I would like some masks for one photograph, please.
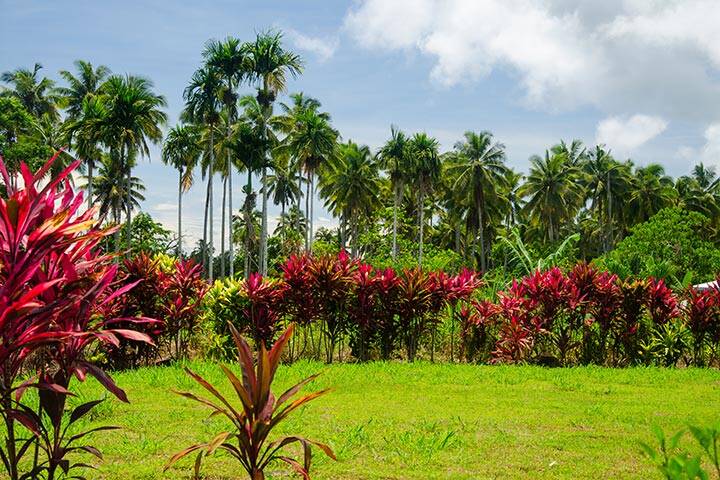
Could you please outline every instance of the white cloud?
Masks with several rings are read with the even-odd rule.
[[[332,57],[337,49],[339,42],[338,37],[326,38],[309,36],[292,29],[286,29],[286,33],[288,37],[294,44],[298,48],[302,50],[308,51],[316,55],[321,62],[326,61]]]
[[[686,146],[681,146],[677,152],[680,157],[686,160],[691,164],[702,162],[707,165],[712,165],[720,167],[720,122],[708,124],[704,132],[704,143],[701,147],[697,148]]]
[[[668,122],[661,117],[638,114],[628,117],[619,117],[615,116],[606,118],[598,123],[596,134],[596,142],[599,144],[604,144],[612,148],[615,152],[623,155],[627,155],[639,147],[666,130]]]
[[[427,0],[409,1],[360,0],[345,16],[344,29],[363,47],[376,50],[416,51],[433,59],[431,79],[444,86],[473,82],[499,69],[517,78],[529,105],[550,110],[593,106],[610,115],[642,110],[655,115],[710,119],[717,107],[707,98],[720,98],[720,28],[720,10],[715,0],[609,0],[601,2],[586,0]]]

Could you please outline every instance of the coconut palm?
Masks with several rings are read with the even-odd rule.
[[[337,144],[340,134],[331,126],[328,114],[322,114],[313,109],[307,109],[297,113],[295,126],[292,131],[285,139],[279,149],[280,153],[287,153],[296,159],[306,176],[305,215],[308,221],[308,226],[305,245],[306,250],[311,250],[311,244],[313,236],[314,182],[316,173],[321,166],[333,160],[337,153]]]
[[[237,89],[239,85],[249,74],[248,47],[237,39],[230,36],[223,41],[212,41],[207,44],[203,55],[208,66],[216,71],[223,81],[222,101],[225,108],[227,119],[225,136],[230,141],[233,121],[237,118]],[[224,196],[227,191],[229,217],[228,224],[232,223],[233,199],[233,190],[232,183],[233,163],[231,159],[231,151],[230,147],[226,151],[226,186],[223,193],[223,210],[225,205]],[[229,227],[229,275],[234,278],[234,245],[232,231]],[[221,238],[224,242],[225,235],[224,231],[225,215],[223,215]],[[224,276],[224,252],[222,252],[221,272]]]
[[[122,212],[127,210],[126,202],[130,201],[133,208],[139,208],[140,202],[146,200],[142,194],[145,188],[140,179],[136,177],[131,177],[130,191],[126,191],[127,185],[125,177],[125,165],[120,160],[116,151],[110,154],[101,154],[98,173],[93,179],[95,196],[95,200],[99,207],[99,214],[101,218],[106,218],[109,214],[114,224],[121,224]],[[119,247],[119,237],[115,237],[116,251]]]
[[[544,157],[534,156],[530,159],[531,165],[530,172],[525,183],[520,188],[518,193],[528,200],[523,209],[526,214],[535,219],[546,229],[548,239],[551,243],[556,241],[563,222],[572,218],[582,202],[582,187],[578,182],[580,172],[577,166],[570,165],[564,155],[552,155],[547,150]]]
[[[632,213],[633,220],[637,223],[646,221],[652,216],[664,208],[672,205],[675,201],[677,197],[677,192],[674,187],[674,183],[672,179],[666,175],[663,167],[658,164],[650,164],[644,167],[637,168],[630,184],[629,201],[629,209]]]
[[[182,119],[204,127],[203,136],[204,153],[202,160],[202,174],[207,177],[206,199],[204,213],[204,222],[203,245],[209,246],[203,251],[207,253],[206,261],[208,277],[212,282],[214,278],[213,271],[213,202],[213,178],[215,170],[215,154],[214,149],[215,127],[218,123],[221,106],[221,80],[216,71],[204,65],[194,73],[189,84],[185,89],[183,95],[185,102],[185,107],[182,114]]]
[[[347,144],[340,144],[336,158],[326,166],[326,172],[320,183],[320,196],[326,200],[326,207],[332,212],[338,212],[350,225],[352,257],[358,257],[358,229],[360,217],[364,215],[369,216],[373,210],[379,203],[380,181],[378,171],[378,165],[367,146],[360,146],[350,140]]]
[[[563,140],[558,144],[551,148],[551,152],[555,155],[562,155],[569,164],[573,166],[580,166],[588,158],[588,153],[581,140],[575,139],[568,144]]]
[[[59,120],[59,115],[57,107],[59,98],[55,90],[54,81],[45,77],[40,77],[39,72],[42,68],[41,63],[35,63],[32,70],[22,68],[11,71],[5,72],[0,76],[0,80],[12,86],[2,94],[17,97],[29,113],[39,118],[43,115],[48,115],[54,120]]]
[[[280,105],[282,111],[282,115],[274,116],[271,120],[271,126],[277,131],[286,135],[287,140],[300,124],[299,119],[308,111],[312,111],[322,118],[329,122],[330,118],[328,113],[319,111],[321,104],[317,99],[306,96],[301,92],[290,95],[292,102],[288,104],[281,102]],[[290,157],[290,168],[301,175],[297,176],[298,182],[297,186],[300,192],[296,199],[296,206],[298,210],[302,210],[301,206],[302,198],[302,186],[303,178],[301,174],[303,166],[301,162],[295,157],[293,152],[286,149],[284,145],[280,145],[280,150],[285,149],[285,151],[279,154]],[[297,224],[295,227],[298,232],[307,232],[307,225]],[[301,216],[294,217],[299,221]],[[307,221],[305,216],[302,221]]]
[[[425,199],[433,190],[441,171],[441,165],[439,153],[439,144],[437,140],[429,136],[425,133],[416,133],[409,141],[408,149],[412,164],[411,177],[411,181],[416,189],[417,193],[417,204],[419,231],[419,239],[418,262],[419,266],[422,267],[424,225]]]
[[[296,54],[283,48],[281,32],[259,33],[256,37],[255,42],[248,44],[249,78],[257,87],[257,100],[266,114],[265,118],[270,118],[272,111],[272,106],[278,94],[286,91],[288,75],[294,77],[302,73],[303,65],[301,58]],[[262,195],[262,219],[260,245],[260,254],[261,274],[267,275],[267,191],[263,188]],[[263,186],[266,182],[267,163],[262,166],[261,174]],[[267,122],[265,126],[266,136],[268,133],[269,127]]]
[[[182,257],[182,196],[192,185],[194,180],[193,172],[199,161],[202,151],[200,129],[193,125],[177,125],[167,133],[162,152],[162,161],[178,170],[178,219],[177,234],[178,242],[177,246],[178,257]]]
[[[406,135],[395,126],[391,126],[391,137],[379,150],[378,155],[383,167],[388,173],[393,193],[393,222],[392,245],[392,257],[394,260],[397,256],[397,227],[398,219],[397,214],[402,195],[405,185],[408,180],[408,175],[411,166],[408,151],[408,139]]]
[[[286,211],[286,206],[295,202],[301,193],[301,189],[299,185],[302,183],[302,176],[291,166],[287,156],[282,156],[275,159],[273,166],[273,173],[267,176],[266,183],[263,187],[268,189],[268,195],[272,196],[273,205],[281,205],[281,217],[283,217]]]
[[[505,159],[504,145],[493,141],[492,133],[486,131],[478,133],[468,131],[464,135],[465,140],[455,144],[456,162],[454,166],[458,171],[458,175],[454,187],[458,191],[466,192],[473,200],[474,208],[477,214],[477,218],[480,241],[480,264],[483,271],[487,271],[486,258],[485,227],[487,219],[486,200],[488,196],[496,196],[499,190],[506,186],[507,168],[504,163]],[[473,259],[475,256],[475,242],[473,242]]]
[[[57,88],[57,92],[61,97],[68,116],[65,123],[68,141],[78,157],[82,159],[87,167],[87,193],[88,209],[92,204],[93,172],[96,160],[100,154],[99,148],[101,124],[107,114],[106,104],[101,94],[102,84],[111,73],[108,67],[101,65],[96,68],[89,62],[78,59],[75,63],[77,75],[65,70],[60,71],[61,77],[67,82],[67,86]]]
[[[103,120],[102,135],[106,144],[119,152],[118,160],[125,165],[126,193],[130,196],[132,179],[132,169],[134,160],[138,155],[149,158],[149,143],[158,144],[162,139],[162,127],[166,124],[167,116],[161,109],[167,105],[164,96],[153,93],[153,83],[147,78],[129,75],[123,76],[113,75],[103,84],[102,93],[107,99],[107,115]],[[126,248],[130,251],[131,231],[131,216],[133,203],[129,197],[125,203],[126,211]]]

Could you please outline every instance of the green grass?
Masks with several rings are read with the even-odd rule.
[[[542,479],[657,478],[647,460],[639,454],[638,441],[652,441],[650,426],[655,423],[672,432],[689,424],[719,421],[720,372],[714,370],[638,368],[619,370],[596,368],[547,369],[535,367],[384,363],[331,365],[303,362],[279,369],[276,391],[318,370],[323,375],[304,391],[332,387],[335,391],[312,403],[283,426],[282,433],[298,433],[330,444],[338,455],[338,463],[318,454],[314,456],[313,479],[431,479],[538,478]],[[123,430],[99,433],[93,440],[106,457],[99,470],[89,476],[102,479],[190,479],[193,459],[186,459],[164,474],[161,468],[173,453],[195,442],[206,440],[226,428],[222,419],[207,419],[207,409],[169,392],[173,388],[201,391],[177,366],[129,371],[115,376],[119,384],[126,389],[132,403],[128,406],[112,400],[100,405],[89,423],[96,425],[118,424]],[[243,478],[238,466],[222,455],[207,459],[202,470],[208,479]],[[191,367],[227,392],[231,390],[214,364],[194,362]],[[81,387],[78,402],[102,395],[99,385],[89,382]],[[283,465],[273,466],[270,478],[289,478]]]

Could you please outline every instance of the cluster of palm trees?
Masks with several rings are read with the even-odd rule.
[[[114,75],[105,67],[78,60],[75,73],[60,71],[65,87],[39,75],[41,65],[2,74],[6,86],[0,97],[14,97],[34,120],[33,131],[52,150],[68,144],[65,162],[80,157],[86,167],[88,202],[99,205],[100,213],[118,225],[125,221],[128,243],[132,213],[143,199],[143,183],[131,174],[137,159],[149,156],[150,144],[162,144],[162,160],[178,172],[178,254],[182,254],[182,199],[198,172],[205,183],[204,228],[200,251],[209,278],[236,276],[236,247],[242,248],[243,273],[268,272],[268,206],[271,201],[282,210],[273,240],[281,245],[282,254],[312,248],[316,237],[335,242],[356,256],[364,254],[363,233],[374,228],[392,240],[391,255],[394,259],[409,243],[421,266],[425,244],[457,252],[467,265],[485,270],[493,267],[493,244],[499,236],[524,239],[541,248],[561,243],[567,237],[580,232],[582,255],[588,259],[610,250],[636,223],[643,222],[663,208],[676,205],[707,215],[717,227],[720,216],[720,183],[713,169],[698,164],[689,175],[672,180],[659,164],[637,166],[630,160],[618,161],[605,146],[585,147],[580,141],[562,142],[531,158],[527,176],[507,166],[505,148],[490,132],[466,132],[450,151],[441,152],[439,141],[426,133],[407,134],[393,126],[387,141],[376,151],[352,141],[343,141],[318,100],[296,92],[279,101],[278,96],[287,91],[288,81],[303,72],[302,58],[284,47],[282,33],[270,31],[246,43],[232,37],[206,43],[200,64],[183,93],[185,104],[178,124],[166,131],[165,98],[154,92],[152,82],[143,77]],[[334,234],[313,227],[315,197],[340,221]],[[216,243],[214,227],[216,195],[213,186],[220,177],[220,241]],[[233,202],[233,176],[246,174],[240,206]],[[119,232],[115,238],[115,249],[122,250]]]

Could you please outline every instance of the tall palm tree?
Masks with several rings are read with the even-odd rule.
[[[240,98],[239,105],[244,111],[234,126],[233,137],[233,146],[239,169],[247,171],[247,182],[244,188],[245,198],[242,224],[249,228],[254,228],[254,223],[247,220],[254,212],[256,196],[252,184],[253,175],[267,164],[267,152],[271,151],[277,143],[277,139],[271,130],[267,128],[269,110],[262,108],[256,97],[247,95]],[[245,277],[249,277],[249,270],[251,254],[248,250],[254,243],[254,234],[243,236],[246,250],[245,255],[246,262]]]
[[[327,165],[327,172],[320,182],[320,195],[326,199],[326,206],[331,211],[339,212],[350,224],[351,233],[352,257],[358,257],[358,229],[360,217],[364,215],[370,215],[373,210],[379,203],[380,181],[378,171],[378,165],[367,146],[360,146],[354,142],[350,141],[339,146],[337,157]]]
[[[393,222],[392,245],[392,257],[394,260],[397,256],[397,227],[398,219],[397,214],[402,195],[405,185],[408,180],[408,175],[411,166],[408,151],[408,139],[406,135],[395,126],[391,126],[391,137],[381,148],[377,154],[382,163],[382,167],[387,171],[390,180],[393,193]]]
[[[578,182],[579,168],[568,163],[564,155],[552,155],[547,150],[544,157],[535,156],[531,157],[531,168],[525,184],[520,187],[519,194],[528,200],[523,209],[531,216],[535,218],[546,228],[548,241],[553,242],[558,238],[559,230],[564,221],[572,218],[582,203],[582,187]]]
[[[98,173],[93,179],[96,202],[99,206],[99,214],[101,218],[105,218],[110,214],[115,224],[120,224],[123,211],[127,209],[126,204],[129,200],[134,208],[139,208],[140,202],[146,200],[142,194],[145,188],[140,179],[136,177],[131,177],[130,191],[126,191],[127,185],[125,178],[125,166],[119,159],[117,152],[107,154],[101,154]],[[117,243],[119,237],[116,237],[116,249],[120,247]]]
[[[68,138],[70,145],[87,166],[87,193],[88,209],[92,204],[93,172],[96,160],[100,154],[98,145],[101,140],[100,135],[100,126],[107,112],[106,105],[101,94],[102,84],[111,73],[108,67],[101,65],[96,68],[89,62],[82,60],[75,61],[77,76],[66,70],[60,70],[61,77],[67,82],[67,86],[57,88],[57,93],[62,97],[62,103],[66,109],[67,117],[65,124]]]
[[[459,172],[455,185],[455,189],[466,192],[472,197],[477,217],[480,240],[480,263],[482,271],[487,271],[485,247],[486,198],[489,194],[495,196],[498,190],[505,186],[506,182],[507,168],[504,163],[505,159],[504,145],[493,141],[493,135],[489,132],[485,131],[478,133],[469,131],[464,134],[465,140],[456,143],[455,147],[457,163],[455,167]],[[475,242],[473,242],[473,258],[475,255]]]
[[[229,142],[231,135],[233,121],[237,118],[237,89],[239,85],[249,74],[248,47],[237,39],[229,36],[223,41],[212,41],[207,44],[203,55],[209,67],[215,69],[223,80],[222,100],[224,105],[227,117],[227,122],[225,135]],[[231,148],[226,150],[226,164],[228,209],[229,215],[227,224],[231,225],[233,212],[233,191],[232,182],[233,164],[231,158]],[[229,270],[230,278],[234,277],[234,246],[232,228],[229,227]],[[224,270],[224,251],[222,257],[221,270]],[[224,230],[220,235],[224,242]],[[223,214],[223,231],[225,217]],[[223,200],[223,209],[226,204]]]
[[[178,219],[177,234],[178,242],[177,246],[178,258],[182,258],[182,196],[192,185],[194,180],[193,172],[199,161],[202,153],[202,148],[200,130],[196,125],[177,125],[167,133],[162,152],[162,160],[165,164],[173,166],[178,172]]]
[[[674,183],[672,179],[666,175],[663,167],[658,164],[650,164],[644,167],[637,168],[635,174],[632,179],[629,200],[629,206],[636,223],[647,221],[649,218],[664,208],[672,205],[677,197],[677,192],[674,187]]]
[[[562,155],[571,166],[579,166],[587,159],[588,153],[581,140],[575,139],[568,144],[563,140],[558,144],[551,148],[551,152],[555,155]]]
[[[290,95],[292,102],[288,104],[281,102],[280,106],[283,113],[271,119],[271,124],[274,129],[281,133],[286,134],[286,141],[300,124],[300,120],[307,111],[312,111],[322,118],[329,122],[330,118],[328,113],[319,111],[321,104],[317,99],[311,97],[305,96],[303,92],[299,92]],[[298,178],[298,187],[300,194],[296,199],[296,206],[298,210],[302,210],[301,206],[302,198],[302,184],[303,178],[301,174],[303,167],[302,162],[297,159],[292,151],[286,151],[281,154],[290,158],[290,166],[295,172],[299,173]],[[307,225],[302,226],[298,223],[294,228],[299,232],[307,232]],[[295,216],[295,220],[299,220],[307,221],[306,217]],[[284,150],[285,146],[281,144],[279,148]]]
[[[305,216],[309,222],[306,238],[306,250],[311,250],[311,244],[313,236],[314,182],[316,173],[322,165],[333,160],[337,153],[337,144],[340,134],[331,126],[328,115],[319,113],[312,109],[300,111],[296,118],[296,123],[292,131],[285,139],[283,143],[279,148],[281,153],[286,152],[292,155],[301,167],[306,176]]]
[[[2,73],[0,76],[1,81],[11,85],[11,89],[7,90],[2,94],[16,97],[21,102],[28,112],[38,118],[44,115],[49,115],[53,120],[57,120],[59,117],[57,106],[59,99],[55,90],[54,81],[45,77],[40,77],[39,72],[42,68],[41,63],[35,63],[32,70],[22,68]]]
[[[123,76],[113,75],[103,85],[102,92],[107,98],[107,115],[104,119],[103,136],[106,144],[119,152],[119,160],[125,165],[126,193],[130,195],[132,179],[132,169],[134,160],[138,154],[149,158],[149,143],[159,144],[162,139],[162,127],[167,123],[167,114],[161,110],[167,105],[165,97],[153,92],[153,83],[147,78],[129,75]],[[131,250],[131,215],[133,204],[129,198],[126,204],[126,249]]]
[[[268,189],[268,194],[272,197],[273,205],[281,205],[281,219],[285,214],[287,205],[294,203],[301,194],[301,189],[299,185],[302,183],[302,176],[291,166],[287,156],[281,156],[275,159],[273,166],[273,173],[267,176],[266,183],[263,187]]]
[[[182,119],[205,127],[203,135],[205,145],[203,159],[203,172],[207,177],[206,200],[204,214],[204,232],[203,245],[208,246],[205,250],[208,278],[212,281],[214,277],[213,272],[213,179],[215,168],[215,160],[214,143],[215,127],[218,123],[221,104],[221,79],[215,71],[204,65],[194,73],[183,94],[185,105],[182,115]],[[209,239],[205,238],[207,234],[209,231]]]
[[[429,136],[425,133],[417,133],[409,140],[409,154],[412,160],[412,181],[417,191],[418,211],[419,237],[418,264],[422,267],[424,225],[425,199],[427,195],[433,191],[436,182],[441,172],[441,165],[439,153],[439,144],[437,140]]]
[[[298,55],[285,49],[282,44],[282,34],[278,32],[267,32],[258,34],[254,43],[248,44],[249,78],[257,87],[257,99],[262,108],[266,111],[266,118],[271,117],[272,107],[278,93],[286,91],[288,75],[295,77],[303,72],[303,62]],[[267,191],[263,188],[262,195],[262,219],[260,245],[260,254],[261,274],[267,275]],[[268,161],[263,165],[261,174],[262,178],[261,183],[265,185]],[[267,123],[265,130],[269,130]]]

